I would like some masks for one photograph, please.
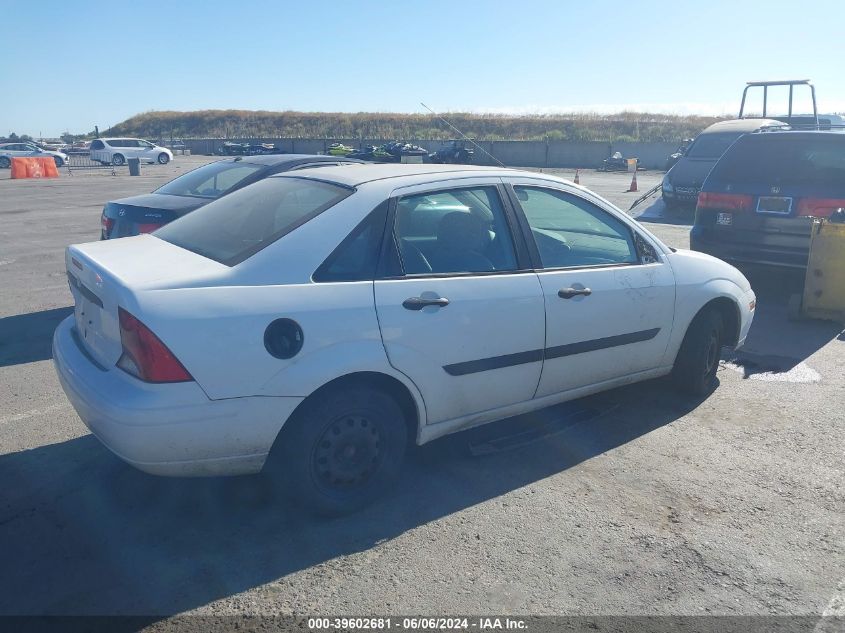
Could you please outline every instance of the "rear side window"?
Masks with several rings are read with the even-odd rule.
[[[686,154],[689,158],[700,159],[710,159],[715,160],[721,157],[725,152],[742,134],[736,133],[715,133],[700,135],[695,141]]]
[[[758,183],[773,185],[840,185],[845,182],[845,135],[802,135],[787,133],[749,135],[737,142],[712,170],[710,178],[716,181]]]
[[[98,140],[93,140],[90,145],[90,149],[95,150],[100,150],[104,149],[104,145],[102,141]]]
[[[314,281],[321,282],[361,281],[374,280],[386,222],[388,203],[386,200],[365,218],[335,250],[318,269],[313,276]]]
[[[350,195],[353,189],[307,179],[271,177],[219,199],[163,227],[154,233],[156,237],[221,263],[231,266],[241,262]]]

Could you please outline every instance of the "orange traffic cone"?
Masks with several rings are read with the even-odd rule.
[[[628,191],[629,192],[637,192],[638,190],[636,171],[633,174],[633,175],[630,187]]]
[[[577,168],[576,170],[574,180],[574,184],[580,184],[579,174],[579,170]]]

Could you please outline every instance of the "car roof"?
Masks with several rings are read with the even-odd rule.
[[[845,131],[831,130],[801,130],[779,129],[777,130],[767,131],[763,133],[747,135],[751,138],[759,138],[800,139],[808,140],[823,137],[838,138],[845,142]],[[750,143],[756,141],[746,141]]]
[[[745,118],[718,122],[713,124],[701,132],[701,134],[708,134],[728,132],[744,133],[756,131],[758,129],[772,125],[780,126],[784,125],[782,121],[772,119],[760,118]]]
[[[317,180],[328,181],[350,187],[355,187],[369,182],[390,179],[398,179],[403,180],[397,186],[419,183],[429,182],[434,175],[445,175],[459,177],[486,176],[500,176],[522,174],[543,178],[543,174],[504,168],[462,165],[420,164],[406,164],[394,163],[382,164],[366,163],[353,167],[322,167],[318,169],[297,171],[293,174],[279,174],[272,177],[309,177]]]

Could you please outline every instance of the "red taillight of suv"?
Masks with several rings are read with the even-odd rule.
[[[746,211],[752,209],[753,203],[753,196],[744,194],[734,194],[707,192],[700,192],[697,201],[697,210],[708,209],[717,209],[723,211]]]
[[[800,201],[798,205],[798,216],[825,217],[829,217],[836,213],[841,209],[845,209],[845,199],[833,199],[805,198]]]
[[[156,383],[167,383],[193,381],[193,378],[165,345],[138,319],[122,308],[119,308],[119,324],[123,352],[116,366],[145,382]]]

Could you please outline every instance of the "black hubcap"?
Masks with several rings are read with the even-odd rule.
[[[329,426],[318,441],[314,452],[313,463],[314,472],[318,482],[327,487],[335,489],[348,489],[366,482],[381,463],[383,438],[379,428],[364,416],[350,415],[338,419]]]

